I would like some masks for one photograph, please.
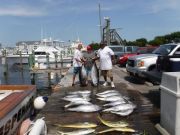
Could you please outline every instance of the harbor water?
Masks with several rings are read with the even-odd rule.
[[[57,84],[60,80],[61,79],[61,75],[60,72],[55,72],[57,73],[52,72],[48,73],[45,72],[41,73],[34,73],[32,74],[29,69],[30,69],[28,63],[24,63],[20,64],[21,63],[15,63],[17,62],[19,58],[8,58],[7,63],[7,67],[3,64],[3,60],[0,56],[0,84],[23,85],[28,84],[32,84],[36,85],[38,93],[38,95],[50,95],[52,91],[52,86]],[[66,64],[63,64],[63,66],[66,66],[67,62]],[[6,67],[7,71],[5,69]],[[58,66],[60,67],[59,64]]]

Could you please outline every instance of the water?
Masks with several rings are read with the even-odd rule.
[[[46,73],[30,74],[29,69],[29,68],[28,64],[24,64],[22,65],[15,63],[15,58],[9,59],[8,60],[8,71],[6,75],[4,74],[5,68],[3,64],[2,66],[2,60],[0,57],[0,84],[23,85],[28,85],[32,84],[36,85],[38,93],[38,95],[49,95],[52,93],[52,89],[51,86],[57,84],[60,80],[61,77],[59,73]],[[17,57],[16,59],[18,59]]]

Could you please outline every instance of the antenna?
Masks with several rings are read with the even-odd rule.
[[[100,38],[102,42],[103,35],[102,30],[101,17],[101,7],[99,2],[99,17],[100,29]]]
[[[41,24],[41,41],[42,43],[43,35],[43,28]]]

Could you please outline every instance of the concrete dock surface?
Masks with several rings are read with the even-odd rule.
[[[93,122],[97,124],[96,132],[98,132],[108,128],[107,126],[103,125],[97,117],[99,115],[104,119],[110,121],[116,121],[123,120],[129,123],[131,128],[135,129],[137,131],[136,135],[137,134],[145,133],[149,135],[160,135],[160,133],[155,129],[154,125],[159,122],[160,115],[159,104],[159,98],[158,94],[159,90],[158,91],[159,86],[149,85],[145,82],[140,79],[128,76],[124,69],[117,67],[119,66],[114,66],[113,69],[114,80],[116,88],[113,88],[118,91],[124,96],[129,97],[130,101],[137,105],[137,106],[133,113],[128,116],[124,117],[115,114],[107,113],[101,111],[92,113],[74,112],[67,111],[63,106],[69,103],[61,99],[68,94],[68,92],[83,90],[91,90],[91,95],[92,103],[102,106],[104,102],[97,99],[95,94],[99,92],[103,92],[103,91],[112,89],[110,85],[106,87],[102,86],[103,80],[104,79],[100,78],[100,84],[98,87],[94,87],[89,84],[88,86],[84,87],[80,87],[78,83],[78,78],[75,87],[71,87],[72,81],[72,69],[62,78],[60,83],[56,86],[55,91],[49,98],[48,102],[44,109],[39,112],[38,117],[44,117],[48,128],[48,135],[56,135],[58,130],[63,131],[71,131],[74,129],[68,128],[60,128],[54,125],[57,124],[69,124],[81,122]],[[115,132],[108,132],[103,134],[112,135],[126,134],[128,135],[133,133],[126,133],[114,131]]]

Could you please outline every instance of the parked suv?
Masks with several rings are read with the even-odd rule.
[[[120,57],[126,53],[131,53],[137,50],[138,47],[136,46],[124,46],[116,45],[113,45],[109,46],[113,51],[115,55],[115,59],[117,64],[119,63],[118,60],[119,62],[119,57]]]
[[[152,54],[146,54],[138,55],[133,57],[129,57],[127,63],[126,67],[127,73],[128,71],[131,75],[135,75],[139,76],[144,77],[143,72],[149,71],[156,70],[156,63],[158,56],[173,56],[180,47],[180,43],[169,43],[171,44],[166,44],[162,45],[152,52]]]

